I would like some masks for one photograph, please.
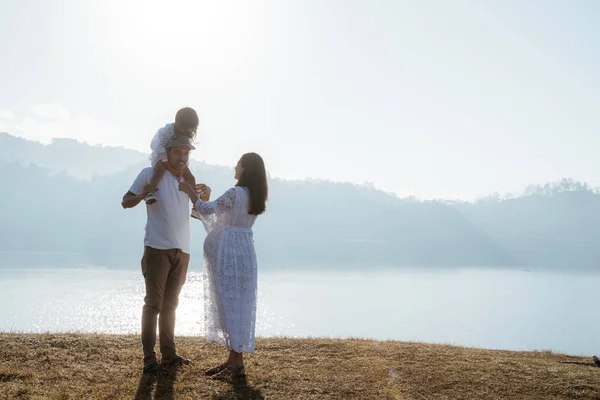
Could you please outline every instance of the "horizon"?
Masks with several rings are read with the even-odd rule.
[[[564,177],[558,180],[550,182],[531,182],[517,193],[501,193],[496,191],[483,196],[472,199],[452,198],[424,198],[411,194],[401,197],[396,193],[387,191],[374,185],[372,182],[365,182],[359,183],[348,181],[335,181],[324,178],[313,177],[299,178],[289,178],[272,176],[268,170],[269,178],[274,178],[284,182],[313,182],[337,184],[349,185],[376,190],[394,196],[400,200],[408,200],[412,199],[423,202],[462,203],[476,204],[481,201],[494,200],[494,199],[499,201],[525,197],[532,195],[527,193],[528,190],[534,188],[540,188],[545,185],[563,185],[569,181],[576,184],[581,184],[585,187],[582,189],[598,194],[600,191],[600,186],[596,187],[572,177]],[[68,141],[73,141],[80,145],[100,149],[114,149],[137,152],[141,155],[149,155],[149,152],[118,146],[98,144],[94,145],[74,138],[52,138],[46,143],[39,141],[13,135],[7,132],[0,132],[1,135],[5,134],[14,138],[20,139],[45,146],[53,145],[57,141],[65,140]],[[205,161],[196,159],[191,157],[192,161],[202,163],[208,166],[233,169],[233,166],[207,163]],[[83,178],[68,174],[71,178],[87,180],[92,177]],[[128,168],[136,163],[132,163],[124,167]],[[571,190],[559,190],[562,192]]]

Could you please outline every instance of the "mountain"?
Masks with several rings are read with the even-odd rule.
[[[128,167],[148,160],[148,154],[122,148],[83,145],[72,139],[54,139],[51,144],[46,145],[12,136],[7,133],[0,133],[0,161],[7,162],[16,162],[22,164],[34,164],[54,172],[64,172],[72,176],[80,178],[90,178],[93,174],[104,175],[118,172]]]
[[[270,178],[270,199],[267,213],[259,218],[255,227],[256,243],[261,265],[268,267],[303,267],[444,266],[594,267],[598,250],[600,196],[589,190],[538,194],[512,199],[453,204],[437,201],[418,201],[413,198],[403,199],[370,187],[316,180],[290,181]],[[118,267],[137,267],[141,256],[145,217],[144,206],[124,211],[119,202],[137,174],[147,163],[147,155],[125,149],[90,146],[69,140],[44,145],[0,133],[0,184],[4,189],[0,201],[0,266],[31,265],[102,265]],[[216,197],[233,183],[233,169],[192,162],[190,167],[199,180],[210,184]],[[202,243],[205,234],[195,219],[192,223],[192,268],[200,268]]]
[[[522,265],[531,266],[541,265],[551,268],[564,268],[575,267],[598,268],[600,257],[600,195],[589,189],[573,190],[564,190],[560,188],[546,195],[534,194],[518,198],[464,205],[458,208],[462,214],[488,235],[492,240],[500,245]]]

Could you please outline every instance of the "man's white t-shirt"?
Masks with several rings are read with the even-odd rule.
[[[186,193],[179,191],[179,178],[166,171],[157,186],[158,190],[155,194],[158,201],[151,205],[147,205],[147,221],[144,242],[145,246],[161,250],[178,249],[185,253],[190,254],[190,199]],[[129,190],[136,195],[142,193],[144,185],[149,184],[154,170],[150,167],[143,169],[137,177]]]

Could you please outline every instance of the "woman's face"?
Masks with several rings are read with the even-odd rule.
[[[235,168],[235,175],[234,179],[235,179],[239,180],[244,170],[241,163],[241,159],[240,159],[237,164]]]

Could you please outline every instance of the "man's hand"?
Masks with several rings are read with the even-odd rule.
[[[147,194],[157,192],[159,189],[154,186],[151,184],[148,184],[144,185],[142,192],[140,195],[141,197],[145,198],[145,197]]]
[[[136,195],[133,193],[129,191],[123,197],[122,202],[121,204],[124,209],[132,208],[136,206],[142,201],[144,200],[145,196],[146,195]]]
[[[166,168],[168,172],[172,174],[174,176],[180,178],[183,174],[184,169],[179,170],[172,167],[171,166],[168,162],[163,163],[163,164]]]
[[[205,184],[197,184],[194,189],[195,192],[199,197],[202,201],[206,202],[210,200],[211,188]]]
[[[145,184],[141,192],[138,196],[131,192],[127,192],[123,197],[121,205],[125,209],[134,207],[144,200],[147,194],[157,192],[159,189],[150,184]]]

